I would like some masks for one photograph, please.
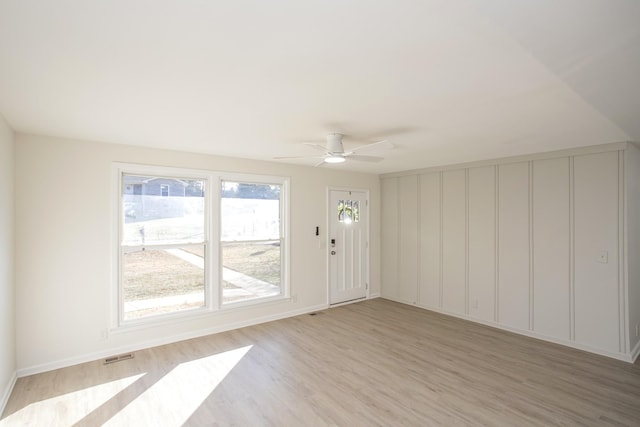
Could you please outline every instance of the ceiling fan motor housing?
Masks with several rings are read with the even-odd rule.
[[[342,140],[343,135],[339,133],[332,133],[327,135],[327,151],[331,153],[338,154],[343,154],[344,150]]]

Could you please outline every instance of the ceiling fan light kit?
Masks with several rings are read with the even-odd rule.
[[[324,158],[324,162],[327,163],[333,164],[342,163],[346,161],[346,160],[343,156],[337,155],[330,155]]]

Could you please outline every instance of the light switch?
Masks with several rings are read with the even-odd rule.
[[[596,260],[597,262],[602,263],[608,263],[608,251],[601,251],[598,256]]]

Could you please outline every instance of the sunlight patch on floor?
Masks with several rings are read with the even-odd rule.
[[[140,425],[140,422],[149,421],[156,425],[182,425],[200,406],[248,352],[253,347],[250,345],[243,347],[187,362],[181,363],[161,378],[138,397],[112,417],[105,425],[117,426],[128,425]]]
[[[0,426],[23,425],[63,425],[57,422],[59,415],[66,422],[71,419],[75,423],[137,381],[147,373],[139,374],[89,387],[75,391],[59,395],[33,403],[19,410],[0,421]],[[51,384],[54,391],[56,384]]]

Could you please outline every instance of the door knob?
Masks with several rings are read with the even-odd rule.
[[[335,249],[334,251],[333,249],[331,252],[331,255],[335,255],[336,253]]]

